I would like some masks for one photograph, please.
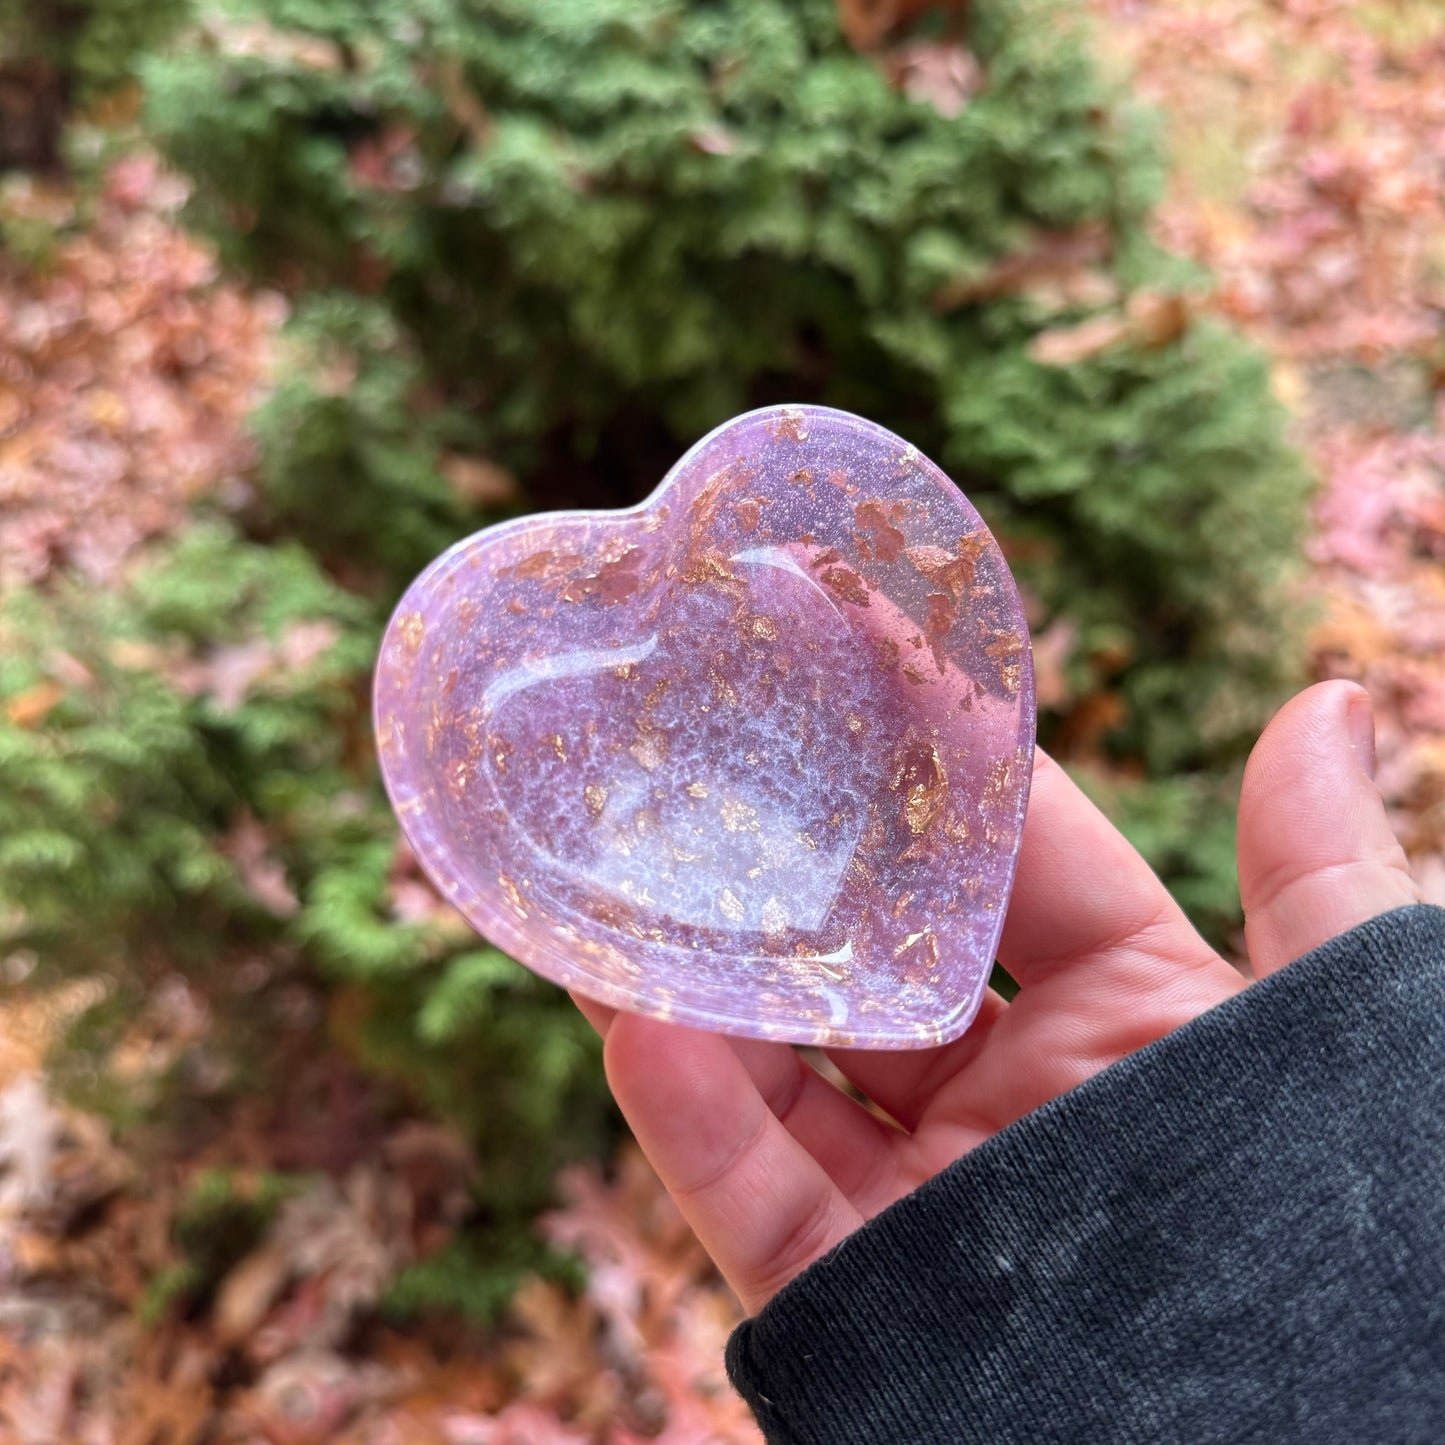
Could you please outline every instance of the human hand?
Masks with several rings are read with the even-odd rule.
[[[1021,989],[1012,1003],[989,991],[969,1032],[949,1045],[915,1052],[828,1050],[842,1074],[898,1124],[895,1128],[824,1079],[790,1045],[722,1037],[576,1000],[604,1037],[608,1083],[646,1155],[749,1313],[868,1219],[1011,1122],[1245,988],[1248,980],[1203,942],[1145,862],[1046,754],[1038,754],[1013,896],[998,955]],[[1245,769],[1238,820],[1238,865],[1251,969],[1260,979],[1337,934],[1419,898],[1373,782],[1373,725],[1366,693],[1350,683],[1320,683],[1293,699],[1265,730]]]

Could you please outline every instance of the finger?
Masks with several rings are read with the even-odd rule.
[[[773,1115],[819,1164],[863,1217],[870,1217],[904,1192],[899,1180],[897,1146],[903,1137],[899,1130],[881,1120],[818,1073],[789,1045],[758,1040],[734,1039],[729,1042]]]
[[[869,1217],[894,1200],[900,1191],[894,1148],[899,1134],[815,1072],[790,1045],[759,1040],[732,1039],[730,1045],[773,1114],[819,1163],[860,1212]],[[573,999],[604,1041],[618,1010],[573,992]]]
[[[616,1009],[577,992],[569,990],[569,996],[591,1024],[597,1033],[605,1040],[611,1022],[616,1013]]]
[[[1249,758],[1242,786],[1238,826],[1240,883],[1250,961],[1257,977],[1263,977],[1329,939],[1381,913],[1419,900],[1405,856],[1389,825],[1381,798],[1373,783],[1374,734],[1368,694],[1354,683],[1332,682],[1316,685],[1292,699],[1271,722]]]
[[[1024,990],[1064,971],[1100,973],[1102,964],[1138,964],[1138,986],[1158,984],[1161,972],[1195,967],[1216,972],[1234,972],[1202,941],[1153,870],[1059,766],[1038,749],[1015,884],[999,948],[1000,961]]]
[[[829,1053],[847,1077],[905,1127],[912,1130],[942,1091],[988,1049],[993,1073],[1024,1071],[1037,1088],[1052,1088],[1056,1079],[1082,1078],[1117,1056],[1145,1025],[1163,1032],[1240,989],[1240,975],[1203,942],[1151,868],[1056,763],[1038,749],[1013,892],[999,948],[999,959],[1022,988],[1013,1005],[987,1005],[967,1034],[941,1049],[893,1055]],[[1000,1085],[983,1091],[1001,1122],[1018,1115],[1025,1093]],[[1054,1026],[1068,1039],[1069,1055],[1044,1072],[1033,1066]]]
[[[850,1082],[907,1130],[913,1128],[941,1082],[954,1076],[977,1055],[992,1028],[1009,1006],[994,990],[988,990],[970,1027],[960,1038],[942,1046],[917,1050],[870,1051],[849,1049],[826,1049],[827,1056]]]
[[[609,1027],[604,1053],[610,1086],[638,1142],[708,1252],[750,1312],[861,1224],[863,1218],[826,1172],[771,1111],[744,1064],[725,1038],[620,1012]]]

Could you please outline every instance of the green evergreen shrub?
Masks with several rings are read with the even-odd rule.
[[[388,882],[396,860],[396,830],[371,763],[365,697],[380,626],[372,606],[336,585],[295,542],[254,543],[217,521],[200,521],[139,564],[121,586],[100,592],[73,581],[0,599],[0,954],[32,952],[43,973],[103,974],[114,986],[76,1025],[56,1060],[58,1083],[125,1126],[142,1121],[135,1089],[107,1085],[102,1063],[160,976],[181,968],[215,1007],[213,1047],[253,1058],[231,1087],[266,1087],[262,1003],[227,992],[227,972],[247,957],[270,957],[283,978],[308,977],[351,995],[338,1013],[337,1040],[416,1105],[458,1121],[488,1161],[476,1187],[476,1227],[497,1241],[497,1273],[474,1284],[495,1294],[516,1278],[518,1258],[543,1257],[527,1228],[561,1161],[605,1144],[615,1127],[605,1102],[596,1037],[568,1000],[440,914],[406,920],[394,912]],[[189,1273],[157,1286],[167,1297],[194,1284]]]
[[[1122,324],[1132,300],[1186,292],[1202,279],[1155,251],[1146,232],[1161,173],[1148,122],[1093,65],[1085,32],[1060,0],[973,0],[958,36],[974,62],[930,98],[908,76],[909,52],[854,53],[829,0],[311,0],[214,0],[190,41],[145,65],[148,131],[194,184],[190,215],[236,269],[294,298],[279,384],[256,418],[261,498],[240,535],[212,524],[165,551],[115,599],[64,589],[3,604],[0,645],[0,734],[0,931],[50,961],[135,974],[158,936],[172,962],[201,972],[236,940],[281,951],[332,984],[345,1040],[367,1064],[466,1126],[485,1160],[477,1230],[457,1245],[457,1268],[516,1276],[519,1239],[558,1158],[606,1135],[595,1040],[560,994],[437,917],[401,918],[391,902],[396,833],[376,780],[364,714],[369,663],[387,610],[420,564],[493,514],[449,480],[456,457],[518,478],[526,505],[621,505],[638,499],[698,434],[750,405],[814,400],[856,409],[908,436],[951,470],[1005,541],[1041,626],[1066,617],[1077,631],[1064,671],[1073,698],[1108,698],[1113,725],[1096,745],[1117,765],[1105,798],[1204,924],[1221,937],[1234,918],[1230,837],[1234,781],[1245,748],[1292,677],[1286,578],[1298,548],[1306,487],[1257,356],[1218,323],[1190,316],[1162,332]],[[294,912],[258,898],[227,841],[247,817],[259,822],[295,896]],[[432,1298],[485,1315],[498,1297],[495,1281],[455,1279],[445,1266],[411,1276],[392,1304],[407,1311]],[[1119,335],[1063,364],[1044,364],[1039,338],[1115,316]],[[252,659],[325,636],[303,663],[235,682]],[[1044,742],[1077,740],[1080,719],[1066,706],[1041,718]],[[943,19],[924,17],[913,45],[954,45]],[[52,708],[36,690],[60,675],[66,687]]]
[[[175,32],[191,12],[191,0],[69,0],[64,4],[47,4],[29,0],[0,0],[0,58],[9,63],[42,62],[63,76],[73,99],[87,100],[132,80],[137,59]]]
[[[61,134],[70,112],[111,94],[132,81],[137,59],[174,33],[191,13],[190,0],[23,0],[0,0],[0,167],[53,168],[61,163]]]
[[[268,524],[306,541],[353,573],[360,568],[383,595],[390,579],[409,575],[477,523],[441,470],[442,456],[475,441],[476,426],[461,410],[426,400],[426,378],[419,360],[407,346],[390,311],[378,301],[345,293],[302,294],[289,322],[277,384],[253,418],[261,446],[261,480],[268,502]]]
[[[514,1235],[500,1236],[474,1231],[459,1236],[436,1254],[399,1272],[380,1304],[383,1316],[400,1324],[440,1311],[476,1326],[491,1326],[500,1318],[522,1278],[532,1275],[554,1282],[579,1293],[587,1278],[584,1264],[576,1257]]]
[[[339,764],[357,704],[355,681],[376,635],[360,602],[331,585],[300,547],[251,545],[220,525],[198,525],[120,589],[102,590],[71,580],[46,591],[19,591],[0,602],[0,730],[0,912],[5,942],[63,960],[73,971],[113,963],[119,950],[141,955],[153,939],[218,951],[212,928],[234,924],[273,933],[272,916],[247,890],[225,848],[226,830],[245,812],[274,827],[283,852],[305,853],[312,785],[340,787]],[[55,693],[43,716],[30,722],[24,700]]]
[[[364,353],[356,397],[328,403],[325,441],[309,381],[294,382],[267,407],[263,429],[273,504],[321,551],[389,549],[393,594],[421,556],[462,531],[434,485],[437,425],[517,472],[535,505],[621,504],[643,496],[677,452],[729,414],[775,399],[821,400],[861,411],[907,435],[949,468],[1008,543],[1043,624],[1062,614],[1079,624],[1069,675],[1079,693],[1115,692],[1121,705],[1106,750],[1157,780],[1195,773],[1217,820],[1231,810],[1232,769],[1292,679],[1292,636],[1283,583],[1299,547],[1306,487],[1259,357],[1220,324],[1194,317],[1174,335],[1127,337],[1069,365],[1043,365],[1031,351],[1041,333],[1118,311],[1140,293],[1187,291],[1201,279],[1154,250],[1145,231],[1162,173],[1147,121],[1096,68],[1077,17],[1055,0],[977,0],[962,36],[981,74],[976,91],[941,107],[905,93],[880,59],[847,47],[831,0],[554,0],[426,0],[401,18],[360,0],[226,0],[234,24],[266,24],[291,43],[241,54],[216,27],[211,42],[148,68],[149,126],[167,154],[197,181],[193,217],[247,274],[325,298],[301,313],[309,347],[329,328]],[[1198,859],[1180,809],[1161,809],[1182,826],[1143,829],[1156,860],[1211,870],[1217,895],[1233,876],[1211,847]],[[340,495],[347,475],[356,477],[349,507],[306,502]],[[415,424],[401,387],[430,400]]]

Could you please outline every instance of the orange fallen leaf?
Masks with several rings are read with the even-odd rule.
[[[1128,335],[1128,323],[1122,316],[1102,315],[1070,327],[1051,328],[1037,335],[1028,348],[1029,357],[1039,365],[1055,367],[1074,365],[1116,345]]]
[[[514,505],[521,500],[521,491],[517,478],[499,465],[486,459],[451,453],[443,459],[440,469],[458,497],[467,505],[484,508]]]
[[[37,727],[66,695],[66,689],[59,683],[53,680],[46,680],[33,686],[18,694],[7,703],[6,710],[7,720],[14,726],[27,729]]]
[[[1126,306],[1130,340],[1147,349],[1158,349],[1171,343],[1185,332],[1196,308],[1190,298],[1182,294],[1145,289],[1132,294]]]
[[[135,1374],[132,1390],[132,1408],[128,1413],[128,1425],[117,1437],[117,1445],[199,1445],[214,1419],[214,1393],[207,1377],[207,1360],[195,1346],[183,1346],[173,1362],[167,1360],[164,1345],[156,1344]]]

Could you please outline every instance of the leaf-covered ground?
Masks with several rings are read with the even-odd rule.
[[[212,257],[178,230],[172,215],[186,195],[179,181],[159,175],[154,160],[142,153],[116,164],[94,202],[57,183],[11,176],[0,198],[0,589],[41,582],[60,566],[104,587],[144,541],[186,524],[189,505],[201,495],[239,501],[252,453],[240,421],[264,384],[268,340],[280,318],[280,301],[218,284]]]
[[[1218,279],[1207,301],[1265,344],[1275,358],[1276,386],[1297,416],[1297,432],[1319,475],[1309,583],[1315,610],[1311,663],[1318,677],[1349,677],[1366,684],[1376,705],[1380,785],[1427,898],[1445,904],[1445,259],[1445,20],[1431,0],[1208,0],[1096,0],[1103,32],[1138,76],[1140,90],[1164,112],[1175,162],[1171,195],[1157,222],[1162,243],[1209,266]]]
[[[334,1169],[324,1137],[367,1109],[363,1086],[339,1060],[323,1118],[239,1110],[189,1139],[149,1140],[143,1168],[98,1118],[61,1103],[43,1071],[49,1042],[107,992],[100,978],[40,994],[24,988],[33,960],[21,952],[0,961],[7,990],[0,1031],[0,1445],[564,1445],[757,1440],[756,1429],[722,1374],[722,1348],[738,1308],[640,1157],[624,1153],[608,1176],[577,1167],[558,1180],[560,1208],[537,1223],[541,1235],[585,1264],[585,1284],[532,1280],[517,1294],[502,1330],[389,1327],[397,1287],[410,1266],[447,1259],[478,1163],[450,1131],[426,1122],[365,1120],[378,1137],[362,1159]],[[116,164],[97,194],[13,177],[0,197],[6,254],[0,252],[0,589],[45,588],[62,571],[113,587],[144,559],[146,544],[190,526],[198,508],[229,513],[247,505],[252,452],[244,421],[271,374],[283,304],[220,281],[213,258],[175,224],[185,188],[141,152]],[[139,1100],[208,1033],[207,1005],[174,974],[129,1024],[110,1064]],[[260,670],[299,663],[237,646],[196,661],[136,658],[184,687],[242,694]],[[247,818],[227,839],[247,888],[276,913],[296,906],[261,825]],[[19,693],[7,705],[12,725],[38,728],[65,690],[66,659],[49,659],[60,680]],[[440,906],[422,882],[403,873],[395,880],[403,920]],[[298,990],[296,1009],[314,1013],[320,1049],[322,1000]],[[307,650],[327,645],[322,635],[291,640]]]
[[[10,957],[0,1049],[0,1441],[5,1445],[203,1445],[363,1445],[610,1445],[750,1441],[758,1437],[722,1377],[719,1356],[736,1309],[640,1159],[626,1152],[610,1178],[577,1169],[559,1181],[560,1207],[538,1227],[587,1264],[585,1283],[531,1282],[517,1296],[503,1330],[388,1325],[387,1294],[406,1267],[445,1255],[475,1162],[445,1129],[390,1121],[365,1159],[340,1172],[278,1171],[278,1135],[255,1117],[237,1117],[181,1162],[142,1175],[97,1119],[59,1104],[40,1074],[45,1042],[104,985],[26,994],[27,959]],[[1433,3],[1290,0],[1093,0],[1104,41],[1164,112],[1177,164],[1159,238],[1211,267],[1216,283],[1187,304],[1222,311],[1264,343],[1321,481],[1311,548],[1315,673],[1362,679],[1377,702],[1381,785],[1428,896],[1445,903],[1445,87],[1445,24]],[[178,185],[139,153],[118,165],[96,198],[12,178],[0,200],[0,586],[42,586],[63,565],[103,586],[127,568],[148,539],[185,526],[198,499],[225,510],[245,503],[250,452],[243,417],[265,385],[281,303],[222,284],[209,255],[177,230]],[[179,985],[134,1022],[120,1060],[140,1086],[207,1025],[204,1007]],[[893,57],[897,81],[938,106],[965,106],[977,76],[957,48],[913,46]],[[1104,329],[1050,338],[1044,358],[1060,365],[1115,338]],[[266,838],[247,837],[259,882],[284,902],[285,879],[268,871]],[[871,44],[880,6],[844,6],[861,43]],[[26,695],[14,723],[39,722],[54,697]],[[288,1146],[315,1133],[315,1120],[294,1119]],[[1164,310],[1128,324],[1169,326]]]

